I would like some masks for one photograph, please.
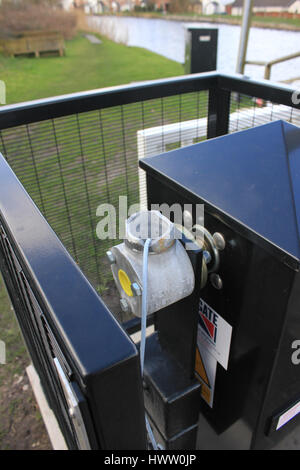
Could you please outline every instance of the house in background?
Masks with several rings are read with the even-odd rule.
[[[234,2],[234,0],[202,0],[202,13],[207,15],[220,14],[224,14],[229,13],[229,15],[231,11],[231,7]]]
[[[262,13],[269,14],[278,14],[279,17],[281,13],[300,14],[300,0],[253,0],[253,13],[262,14]],[[235,16],[240,16],[242,15],[244,0],[236,0],[232,5],[231,14]]]
[[[206,15],[222,14],[226,13],[226,8],[224,4],[219,0],[202,0],[202,13]]]

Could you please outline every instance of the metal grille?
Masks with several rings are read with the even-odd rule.
[[[42,380],[45,387],[44,389],[51,408],[55,411],[67,442],[70,449],[75,449],[77,448],[75,435],[67,413],[67,405],[56,377],[53,372],[51,362],[54,351],[50,351],[50,341],[45,336],[46,330],[41,322],[43,318],[42,310],[18,261],[7,235],[0,222],[0,266],[6,280],[8,290],[13,297],[14,308],[16,312],[22,312],[18,319],[31,358],[38,373]],[[56,352],[59,346],[56,346]]]
[[[232,93],[231,96],[230,117],[229,122],[229,131],[230,133],[261,125],[278,120],[284,120],[293,124],[300,126],[300,110],[283,104],[278,104],[255,97],[242,94]]]
[[[197,138],[197,129],[194,138],[184,141],[184,122],[205,120],[205,134],[207,118],[208,95],[207,91],[201,91],[139,102],[67,116],[7,129],[1,131],[0,146],[1,151],[28,192],[60,239],[83,271],[99,292],[103,293],[111,277],[110,271],[104,255],[107,250],[116,240],[99,240],[96,235],[96,227],[100,219],[96,214],[97,207],[101,204],[112,204],[116,209],[116,216],[118,221],[118,210],[119,196],[127,196],[129,205],[139,202],[138,159],[138,133],[147,129],[160,128],[153,145],[163,151],[203,139],[203,133]],[[171,143],[166,137],[167,127],[173,124],[178,125],[178,131]]]
[[[127,196],[128,206],[141,202],[143,207],[146,203],[146,189],[144,172],[138,169],[138,159],[143,158],[229,132],[234,132],[279,119],[300,125],[299,106],[291,103],[291,90],[284,86],[268,84],[215,73],[210,73],[127,86],[51,99],[37,105],[34,102],[17,109],[0,110],[0,149],[28,192],[72,256],[115,314],[119,314],[119,305],[115,304],[111,290],[114,286],[105,253],[110,246],[116,243],[116,237],[99,240],[96,235],[97,225],[106,213],[96,211],[100,204],[111,204],[116,208],[115,218],[119,220],[118,204],[120,196]],[[278,97],[279,105],[271,101]]]

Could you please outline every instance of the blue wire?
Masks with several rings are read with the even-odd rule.
[[[148,277],[148,256],[151,239],[147,239],[144,244],[143,257],[142,284],[143,283],[142,301],[141,322],[141,339],[140,352],[141,374],[143,378],[144,368],[145,349],[146,339],[146,335],[147,313],[147,299]],[[146,428],[154,450],[158,450],[157,444],[147,417],[145,413]]]
[[[141,317],[142,315],[141,322],[141,340],[140,353],[141,373],[143,377],[144,367],[145,346],[146,340],[146,333],[147,311],[147,298],[148,276],[148,257],[149,247],[152,240],[148,238],[145,242],[144,246],[143,257],[143,263],[142,276],[143,282],[142,302]]]

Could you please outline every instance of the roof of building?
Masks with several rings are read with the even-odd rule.
[[[292,5],[297,0],[253,0],[253,6],[256,7],[288,7]],[[244,3],[244,0],[237,0],[230,6],[235,7],[243,7]]]

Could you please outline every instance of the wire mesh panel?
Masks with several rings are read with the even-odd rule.
[[[300,106],[290,107],[292,90],[282,86],[247,80],[233,76],[208,73],[121,87],[54,98],[41,103],[34,102],[0,111],[0,149],[26,189],[70,253],[115,314],[119,311],[118,296],[110,295],[113,286],[110,269],[104,253],[118,240],[119,227],[110,233],[108,225],[104,239],[97,236],[99,223],[105,221],[107,204],[111,204],[115,209],[114,220],[119,221],[119,196],[127,197],[127,207],[146,200],[145,179],[142,170],[138,170],[138,159],[201,141],[207,136],[212,137],[245,129],[281,118],[300,126]],[[278,97],[279,105],[271,100]]]
[[[279,104],[259,98],[236,93],[231,93],[231,101],[229,125],[229,131],[230,133],[261,125],[265,124],[272,121],[283,120],[291,123],[300,126],[300,110],[287,105]]]
[[[204,120],[206,129],[208,92],[201,91],[139,102],[61,117],[2,130],[0,137],[0,149],[16,174],[49,223],[80,267],[100,293],[105,295],[105,290],[109,287],[111,278],[110,268],[104,254],[110,246],[115,243],[118,233],[107,233],[108,238],[100,240],[96,233],[97,225],[105,214],[105,206],[97,210],[102,204],[112,204],[115,209],[116,221],[119,221],[119,196],[126,196],[128,206],[139,202],[138,159],[138,133],[155,128],[160,130],[156,134],[154,144],[157,150],[167,150],[203,139],[205,134],[198,129],[192,139],[184,139],[184,128],[186,122],[195,120],[199,122]],[[179,126],[177,134],[171,143],[167,138],[167,127],[171,125]]]

